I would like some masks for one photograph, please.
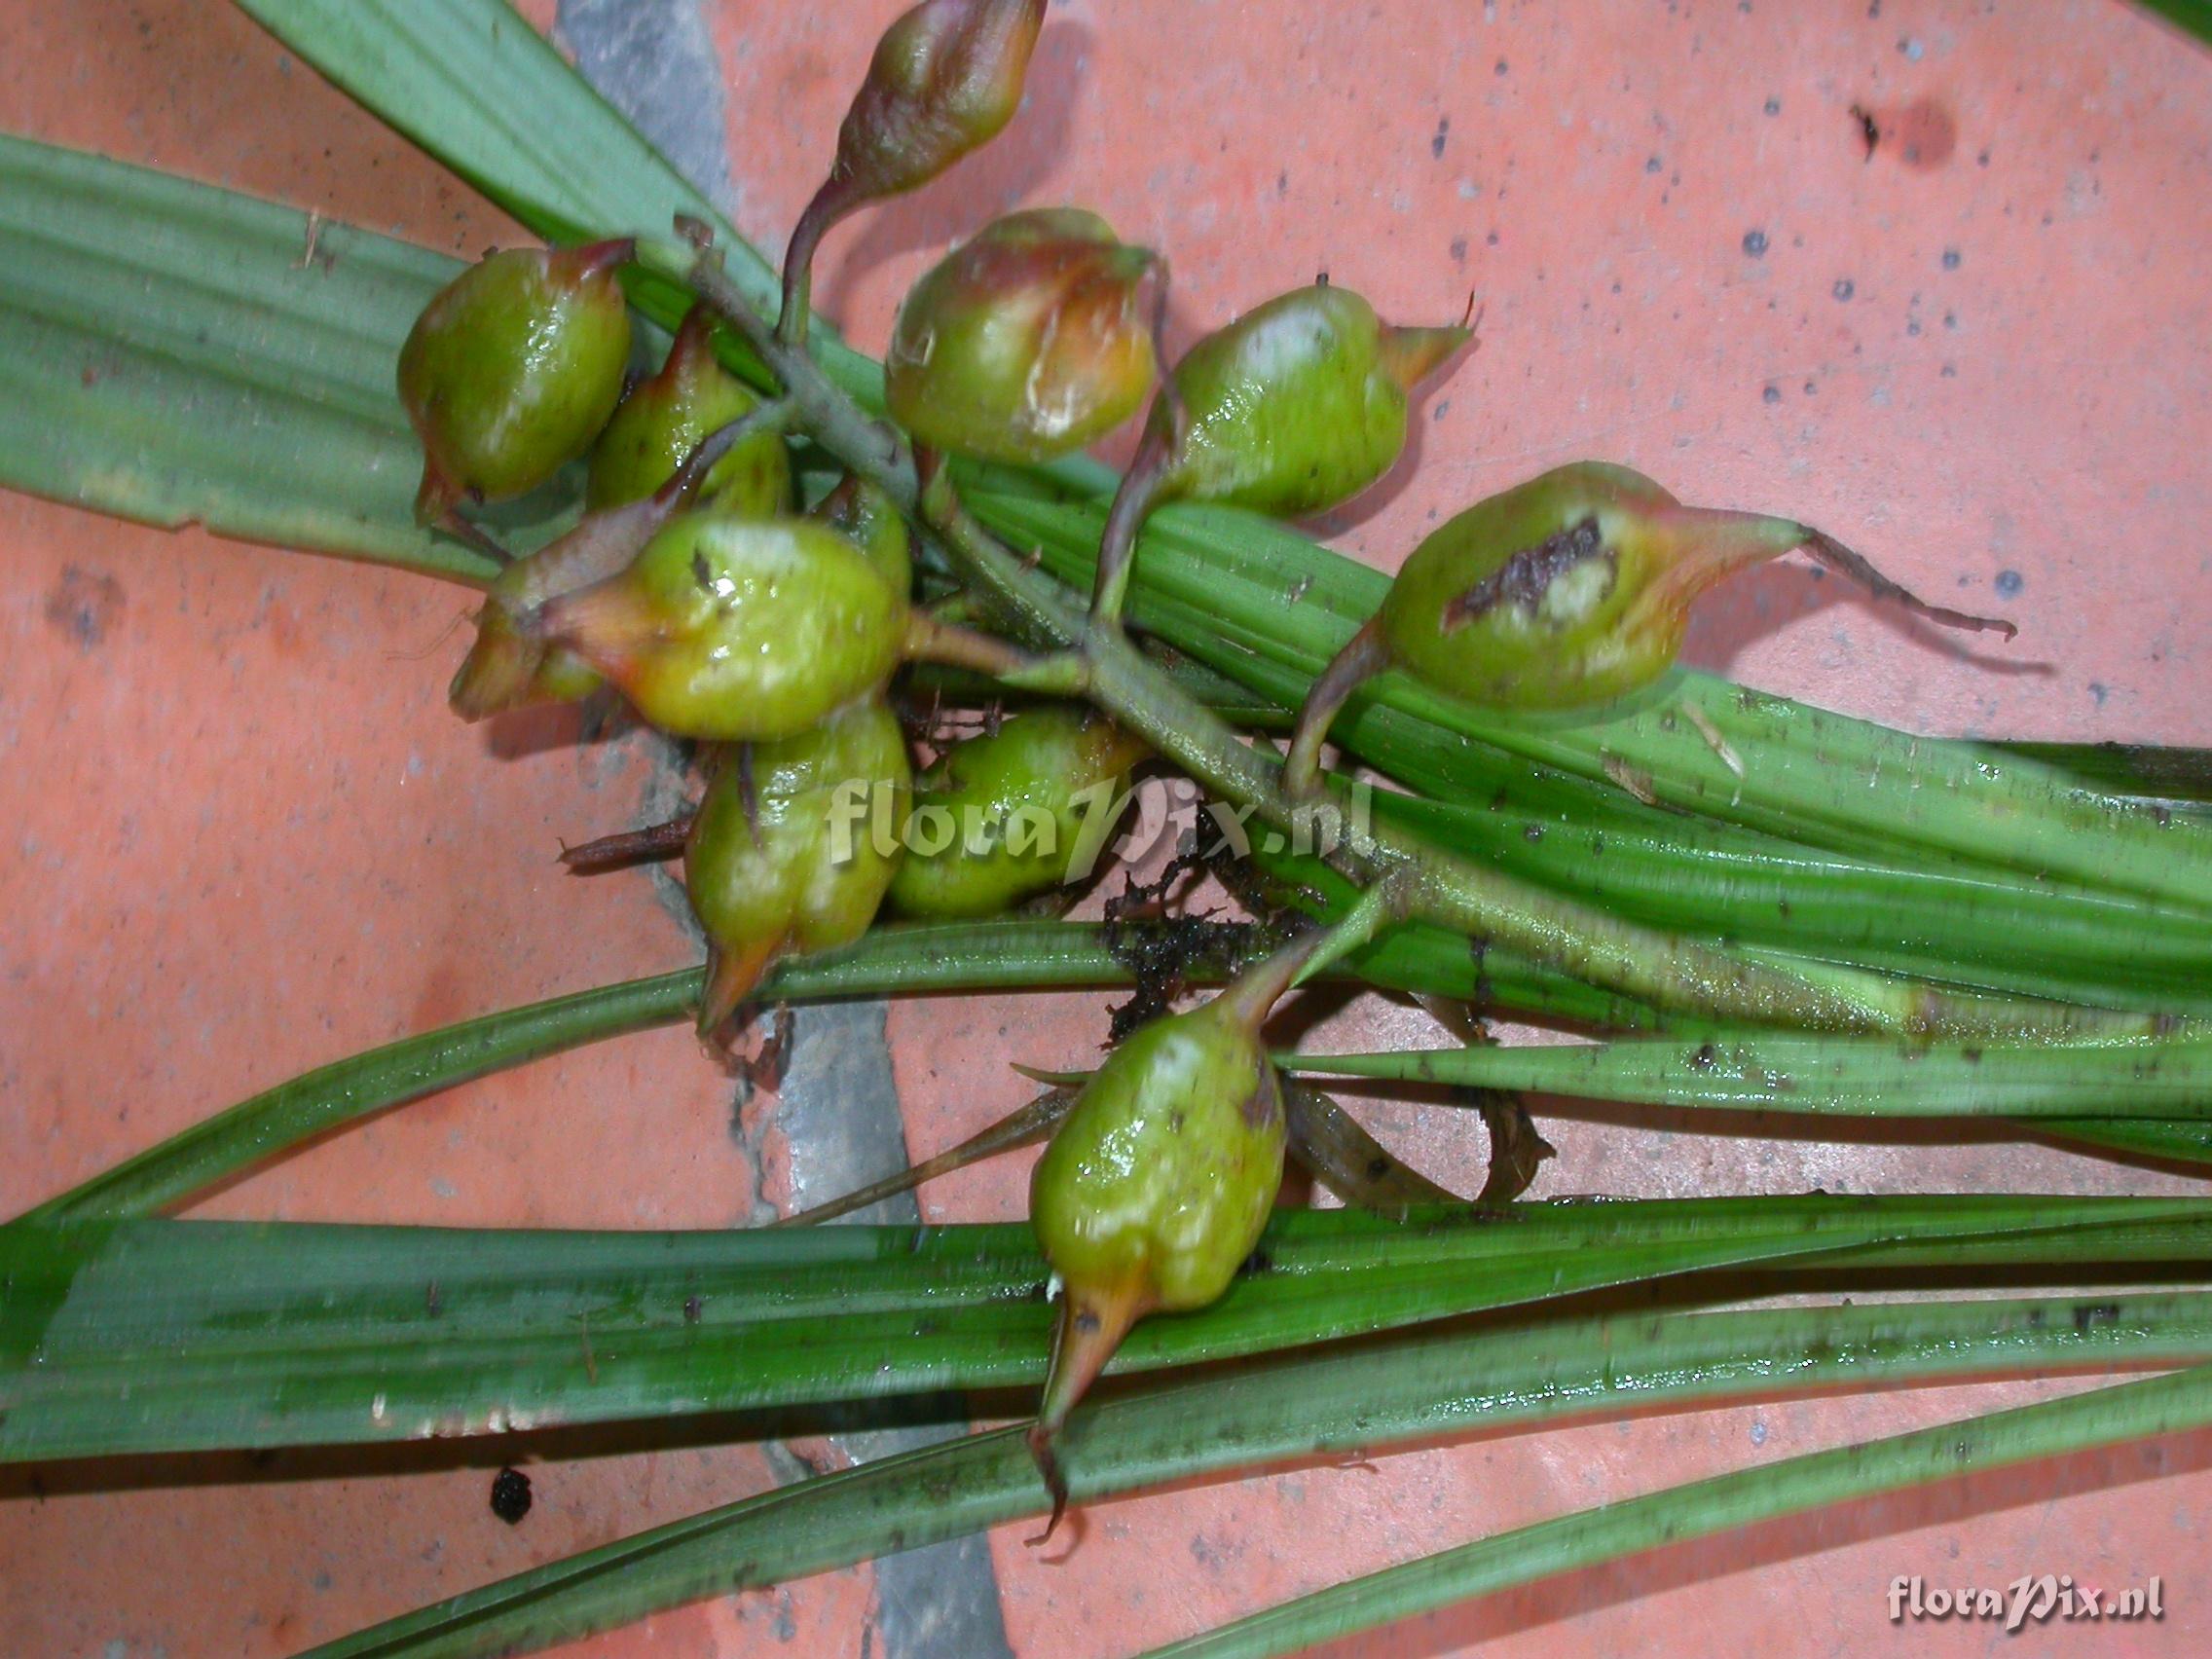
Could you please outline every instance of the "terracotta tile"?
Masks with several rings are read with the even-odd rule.
[[[1346,549],[1390,568],[1436,516],[1559,461],[1596,455],[1640,465],[1691,500],[1762,506],[1819,523],[1935,597],[2017,616],[2020,645],[1961,652],[1786,565],[1746,580],[1700,613],[1690,655],[1755,684],[1926,730],[2207,743],[2211,395],[2212,60],[2120,4],[1992,13],[1975,6],[1309,7],[1069,0],[1053,9],[1021,122],[960,173],[830,237],[816,292],[862,345],[879,346],[903,286],[967,227],[1012,205],[1081,200],[1174,258],[1178,340],[1321,270],[1412,320],[1484,305],[1483,345],[1427,402],[1419,464],[1326,527]],[[459,590],[1,497],[0,805],[18,855],[0,866],[5,1020],[0,1208],[12,1211],[284,1075],[424,1025],[687,961],[690,949],[645,874],[572,882],[550,863],[560,841],[631,824],[660,762],[643,739],[522,748],[445,715]],[[487,1512],[488,1465],[368,1476],[280,1458],[281,1482],[223,1466],[187,1489],[0,1491],[0,1651],[276,1654],[482,1580],[767,1485],[761,1454],[734,1447],[535,1462],[538,1505],[511,1531]],[[1122,1652],[1456,1538],[1720,1469],[2072,1387],[2018,1382],[1596,1422],[1097,1506],[1073,1557],[1048,1567],[1008,1528],[992,1543],[1017,1652]],[[1394,1631],[1346,1653],[1698,1651],[1961,1649],[1985,1627],[1889,1625],[1884,1591],[1896,1572],[2002,1584],[2024,1570],[2169,1585],[2165,1623],[2095,1638],[2112,1654],[2201,1652],[2212,1484],[2200,1436],[1670,1552]],[[236,1186],[197,1213],[486,1225],[725,1226],[780,1189],[772,1096],[736,1118],[730,1086],[674,1030],[537,1065],[390,1115]],[[514,231],[229,9],[166,0],[0,1],[0,127],[185,171],[463,252]],[[2188,1190],[2189,1183],[2002,1140],[1694,1137],[1588,1113],[1543,1121],[1562,1153],[1540,1191]],[[741,226],[773,248],[808,193],[867,44],[894,5],[767,9],[716,0]],[[1099,998],[1051,996],[900,1006],[890,1027],[911,1148],[949,1145],[1024,1098],[1005,1061],[1080,1062],[1103,1032]],[[576,1651],[718,1655],[862,1649],[873,1592],[866,1569],[670,1614]],[[1372,1119],[1440,1179],[1478,1180],[1481,1136],[1443,1109],[1399,1103]],[[933,1220],[1018,1214],[1028,1160],[1013,1159],[924,1194]],[[1329,1042],[1425,1041],[1418,1018],[1361,1004],[1326,1028]],[[1885,131],[1869,160],[1852,105]]]

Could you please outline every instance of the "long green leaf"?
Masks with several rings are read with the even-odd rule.
[[[1920,1382],[2015,1369],[2193,1362],[2212,1352],[2212,1298],[2176,1296],[2106,1300],[2085,1319],[2072,1301],[1973,1302],[1586,1319],[1522,1328],[1450,1330],[1249,1366],[1227,1378],[1161,1383],[1079,1411],[1062,1441],[1063,1465],[1079,1501],[1278,1459],[1358,1452],[1634,1405],[1642,1408],[1881,1382]],[[314,1650],[314,1659],[463,1659],[532,1650],[613,1627],[699,1597],[771,1584],[1041,1513],[1046,1500],[1017,1428],[964,1439],[776,1490],[473,1590]]]
[[[482,555],[414,526],[411,505],[422,458],[393,387],[397,350],[421,306],[459,267],[446,256],[229,192],[87,155],[0,135],[0,484],[167,527],[197,522],[228,535],[373,560],[475,582],[494,571]],[[556,494],[497,516],[496,529],[521,545],[540,541],[570,506]]]
[[[1595,1045],[1526,1046],[1283,1057],[1283,1064],[1299,1072],[1516,1089],[1729,1112],[1757,1111],[1854,1117],[2131,1118],[2198,1123],[2212,1119],[2212,1042],[2199,1038],[2072,1046],[1913,1047],[1885,1041],[1722,1031],[1694,1044],[1645,1039]]]
[[[0,1275],[12,1288],[0,1324],[0,1460],[455,1436],[539,1425],[842,1401],[954,1387],[1031,1386],[1041,1379],[1051,1331],[1045,1267],[1024,1228],[866,1229],[648,1235],[143,1222],[0,1228]],[[1260,1246],[1264,1264],[1201,1315],[1147,1322],[1123,1348],[1117,1372],[1219,1360],[1621,1285],[1680,1278],[1673,1295],[1698,1297],[1697,1273],[1814,1264],[1854,1272],[1933,1264],[2028,1267],[2059,1276],[2212,1258],[2212,1204],[2186,1200],[1938,1199],[1800,1199],[1514,1208],[1506,1220],[1444,1210],[1403,1229],[1341,1212],[1284,1212]]]
[[[2199,1365],[2171,1375],[2108,1387],[1870,1442],[1809,1454],[1525,1527],[1320,1591],[1189,1640],[1152,1649],[1146,1659],[1257,1659],[1301,1649],[1548,1575],[1854,1498],[1928,1485],[1983,1470],[2212,1424],[2212,1366]]]

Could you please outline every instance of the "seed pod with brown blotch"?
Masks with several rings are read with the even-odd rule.
[[[1325,728],[1355,686],[1385,667],[1397,667],[1433,690],[1481,706],[1521,710],[1562,710],[1607,702],[1648,684],[1671,667],[1681,645],[1691,605],[1704,591],[1732,574],[1797,549],[1859,583],[1877,598],[1942,626],[2015,635],[2014,624],[1927,604],[1823,533],[1794,521],[1747,512],[1686,507],[1653,481],[1628,468],[1600,461],[1565,465],[1480,503],[1442,525],[1408,558],[1374,618],[1358,632],[1313,685],[1294,738],[1286,780],[1294,790],[1311,789]]]

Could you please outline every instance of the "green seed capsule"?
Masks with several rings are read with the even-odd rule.
[[[886,359],[886,401],[891,413],[921,443],[940,450],[1010,462],[1037,462],[1067,455],[1118,426],[1143,403],[1159,374],[1152,334],[1153,289],[1163,269],[1156,254],[1121,243],[1103,220],[1078,208],[1016,212],[991,224],[921,278],[901,308]]]
[[[585,450],[606,424],[620,395],[630,344],[630,321],[615,271],[634,251],[627,240],[570,249],[499,251],[460,275],[429,302],[402,346],[397,374],[399,394],[424,446],[426,465],[415,507],[419,521],[433,524],[462,499],[500,500],[534,489]]]
[[[709,313],[695,307],[680,329],[661,372],[637,386],[618,407],[593,449],[586,495],[587,508],[601,508],[642,498],[656,491],[708,433],[757,409],[761,399],[721,366],[714,351],[715,325]],[[762,430],[733,447],[700,485],[699,504],[761,517],[790,509],[793,476],[786,445],[779,433]]]
[[[901,595],[910,594],[912,583],[910,539],[905,521],[891,498],[875,486],[851,475],[809,511],[809,516],[832,528],[862,551]]]
[[[573,651],[619,687],[648,721],[675,735],[731,742],[794,737],[833,710],[881,685],[901,658],[910,623],[907,601],[852,542],[818,521],[798,518],[756,519],[710,510],[683,514],[659,533],[622,574],[542,604],[525,625],[536,638]]]
[[[1685,507],[1652,480],[1617,464],[1579,462],[1556,469],[1472,507],[1437,529],[1409,558],[1386,596],[1375,625],[1389,662],[1447,694],[1492,707],[1553,710],[1610,700],[1647,684],[1669,669],[1679,650],[1692,603],[1711,586],[1745,569],[1800,548],[1889,601],[1946,626],[2012,632],[2011,624],[1926,605],[1824,534],[1792,521],[1744,512]]]
[[[1184,436],[1157,498],[1190,498],[1236,505],[1279,517],[1303,517],[1344,503],[1382,477],[1402,454],[1408,431],[1408,395],[1410,388],[1471,337],[1465,328],[1399,328],[1382,325],[1367,301],[1346,288],[1316,284],[1271,300],[1198,343],[1177,366],[1172,377],[1186,413]],[[1167,420],[1164,403],[1155,411],[1155,423]]]
[[[726,754],[692,824],[685,854],[686,891],[713,948],[698,1028],[708,1036],[746,999],[765,970],[783,954],[832,949],[859,939],[870,926],[898,865],[897,837],[875,833],[875,825],[903,823],[910,785],[909,759],[897,720],[880,699],[869,697],[829,716],[816,727],[791,739],[744,746]]]
[[[892,888],[892,903],[905,915],[927,919],[992,916],[1088,871],[1116,819],[1130,769],[1147,753],[1142,744],[1094,712],[1072,706],[1042,709],[1009,718],[996,732],[962,741],[948,749],[917,785],[907,854]]]
[[[1261,1235],[1280,1183],[1285,1138],[1279,1083],[1254,1028],[1221,1000],[1143,1027],[1113,1051],[1088,1083],[1033,1173],[1031,1222],[1065,1297],[1060,1352],[1055,1355],[1056,1395],[1049,1389],[1048,1422],[1070,1406],[1136,1319],[1151,1311],[1199,1309],[1221,1296]]]

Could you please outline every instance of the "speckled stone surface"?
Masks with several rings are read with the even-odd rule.
[[[1071,0],[1053,7],[1017,125],[955,175],[831,235],[815,293],[860,344],[879,347],[902,288],[961,230],[1012,205],[1080,201],[1174,259],[1176,342],[1322,270],[1408,319],[1484,305],[1483,347],[1426,400],[1418,460],[1325,531],[1387,569],[1439,514],[1560,461],[1595,455],[1639,465],[1690,500],[1771,508],[1823,526],[1936,598],[2018,618],[2017,645],[1962,647],[1905,628],[1791,563],[1748,577],[1700,612],[1691,656],[1756,685],[1929,731],[2212,743],[2212,58],[2121,4],[1531,6]],[[465,601],[434,583],[184,534],[166,535],[0,494],[0,1214],[17,1210],[262,1086],[401,1032],[686,961],[689,947],[644,874],[572,882],[551,863],[560,841],[631,826],[659,769],[645,743],[457,724],[442,706]],[[499,1574],[774,1484],[791,1464],[753,1447],[629,1451],[493,1446],[413,1464],[305,1454],[200,1466],[181,1488],[124,1469],[0,1472],[0,1653],[276,1655]],[[1889,1623],[1891,1577],[2001,1585],[2029,1570],[2168,1587],[2160,1625],[2029,1633],[2021,1650],[2194,1655],[2212,1636],[2212,1436],[2194,1436],[1838,1511],[1563,1578],[1337,1650],[1363,1654],[1984,1651],[1987,1625]],[[1356,1570],[1615,1495],[2079,1385],[2022,1381],[1594,1421],[1095,1506],[1080,1550],[1041,1562],[1012,1527],[990,1538],[1008,1641],[1021,1655],[1126,1653]],[[770,1092],[743,1107],[682,1030],[620,1041],[456,1090],[317,1146],[200,1204],[194,1214],[465,1225],[722,1226],[791,1198],[793,1159]],[[178,0],[0,1],[0,128],[166,166],[466,254],[514,232],[498,215],[317,80],[233,10]],[[1988,1134],[1689,1136],[1661,1115],[1542,1112],[1560,1153],[1536,1191],[2190,1190],[2190,1182]],[[697,43],[719,63],[732,211],[775,247],[828,158],[836,116],[893,0],[808,10],[701,0]],[[1104,1034],[1099,997],[897,1005],[887,1034],[911,1151],[949,1145],[1023,1097],[1004,1060],[1077,1063]],[[597,1655],[897,1652],[867,1567],[678,1611],[571,1650]],[[1366,1115],[1419,1165],[1472,1186],[1482,1138],[1444,1111],[1399,1104]],[[1015,1158],[928,1190],[930,1219],[1017,1214],[1027,1162]],[[1333,1016],[1315,1043],[1442,1042],[1420,1014],[1362,1002]],[[534,1509],[513,1529],[489,1512],[493,1472],[533,1450]]]

